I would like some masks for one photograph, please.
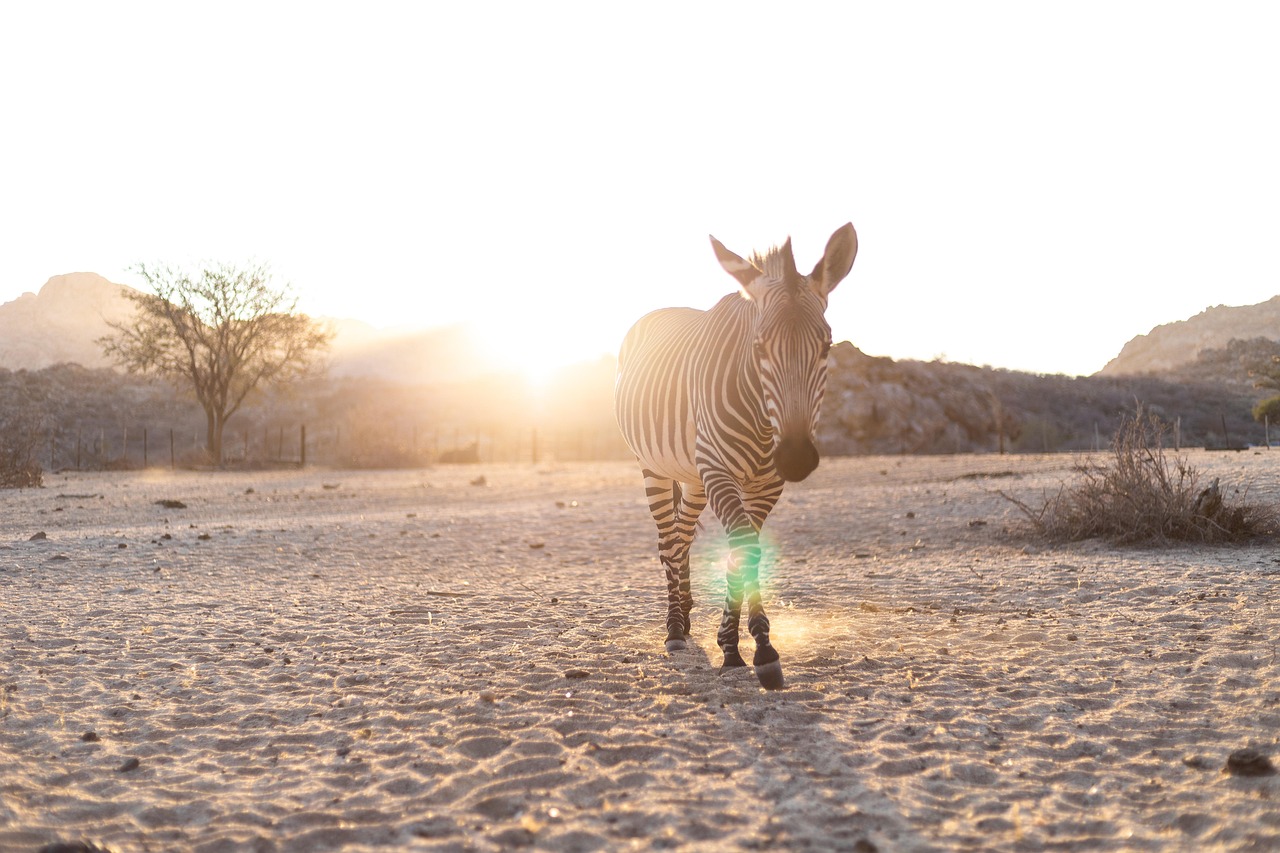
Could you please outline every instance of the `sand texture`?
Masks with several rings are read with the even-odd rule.
[[[715,636],[723,587],[723,537],[711,516],[694,555],[693,641],[686,652],[664,652],[665,591],[640,477],[631,464],[456,467],[411,472],[131,473],[53,475],[42,490],[0,492],[0,851],[34,851],[52,841],[91,841],[115,851],[534,850],[1270,850],[1280,848],[1280,777],[1226,772],[1228,755],[1248,747],[1273,755],[1280,737],[1280,621],[1276,601],[1280,554],[1273,546],[1123,549],[1096,542],[1046,549],[1010,533],[1021,513],[994,490],[1031,498],[1071,478],[1078,456],[828,459],[810,480],[790,487],[766,529],[765,593],[788,689],[765,693],[748,669],[719,674]],[[1198,454],[1189,461],[1228,488],[1249,483],[1253,500],[1280,501],[1280,453]]]

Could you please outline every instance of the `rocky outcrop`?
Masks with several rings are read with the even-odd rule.
[[[1265,302],[1247,306],[1218,306],[1208,308],[1187,320],[1174,322],[1155,327],[1147,334],[1137,336],[1124,345],[1120,353],[1099,371],[1100,376],[1114,376],[1168,373],[1176,371],[1194,362],[1204,350],[1223,349],[1234,339],[1246,340],[1260,337],[1280,340],[1280,295]]]
[[[1000,449],[1001,438],[1014,439],[1020,432],[1020,417],[1003,405],[982,369],[963,365],[894,360],[889,358],[869,356],[847,341],[833,347],[818,442],[825,453],[869,453],[965,452]]]
[[[71,362],[90,367],[101,367],[109,364],[96,340],[110,332],[107,323],[124,321],[132,315],[133,305],[125,295],[131,290],[94,273],[79,272],[51,277],[37,293],[25,293],[17,299],[0,306],[0,366],[12,369],[38,369],[58,363]]]

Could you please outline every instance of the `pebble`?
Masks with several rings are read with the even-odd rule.
[[[571,669],[564,672],[564,677],[568,679],[581,679],[586,678],[590,675],[588,671],[581,669]]]
[[[117,769],[118,772],[130,772],[139,768],[140,766],[140,760],[135,757],[130,757],[123,762]]]
[[[28,541],[45,541],[48,539],[47,535],[44,531],[40,531],[30,536]]]
[[[1277,771],[1270,758],[1258,750],[1250,747],[1233,751],[1228,757],[1223,771],[1234,775],[1251,777],[1275,774]]]

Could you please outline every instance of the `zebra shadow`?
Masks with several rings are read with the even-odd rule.
[[[816,643],[784,644],[788,630],[778,632],[788,682],[785,690],[764,691],[750,667],[721,668],[714,632],[720,610],[696,606],[688,648],[666,654],[670,675],[667,685],[688,716],[696,719],[707,749],[698,776],[718,776],[733,785],[734,796],[756,801],[758,842],[791,850],[926,851],[942,849],[915,831],[901,809],[869,782],[878,774],[876,758],[859,742],[859,715],[853,699],[832,687],[844,678],[836,650]]]

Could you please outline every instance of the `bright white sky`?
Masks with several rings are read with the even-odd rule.
[[[874,355],[973,362],[1041,372],[1094,373],[1134,335],[1216,304],[1254,304],[1280,293],[1280,5],[1272,3],[985,2],[301,3],[21,3],[0,12],[0,302],[39,288],[50,275],[87,270],[140,287],[127,268],[139,261],[264,260],[300,294],[304,311],[390,326],[479,325],[500,355],[537,365],[612,352],[633,320],[668,304],[708,307],[736,285],[714,262],[708,232],[742,255],[791,237],[801,270],[813,266],[832,230],[852,219],[860,234],[861,254],[828,310],[835,334]]]

